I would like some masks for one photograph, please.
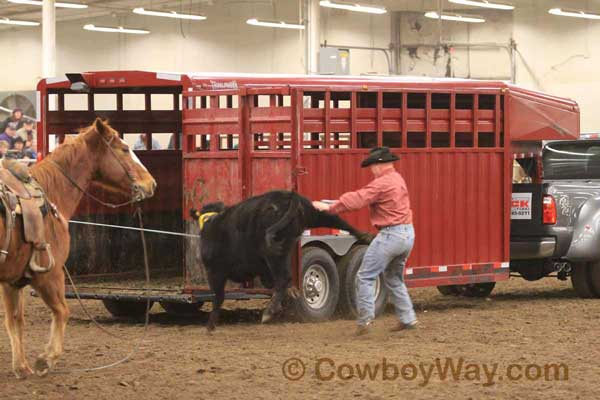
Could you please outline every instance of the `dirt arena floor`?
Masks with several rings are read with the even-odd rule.
[[[419,330],[392,334],[386,331],[395,321],[392,312],[378,318],[372,336],[353,338],[354,322],[346,319],[317,324],[282,322],[266,325],[259,324],[261,302],[229,302],[217,333],[209,337],[204,330],[205,315],[196,319],[173,318],[154,305],[149,333],[132,361],[114,368],[95,372],[59,374],[64,371],[108,364],[127,354],[143,332],[143,324],[113,319],[97,301],[86,303],[103,324],[127,340],[115,339],[101,332],[89,322],[75,301],[70,301],[73,314],[67,332],[65,353],[52,375],[45,378],[33,377],[25,381],[17,381],[11,372],[9,342],[4,331],[0,337],[0,399],[208,399],[231,398],[260,399],[284,398],[297,399],[412,399],[433,398],[456,399],[596,399],[600,390],[600,349],[598,335],[600,300],[585,300],[575,297],[569,283],[550,279],[534,283],[514,279],[499,285],[489,299],[464,299],[443,297],[434,289],[411,290],[420,323]],[[30,363],[44,345],[48,332],[49,314],[39,299],[29,297],[27,307],[26,342]]]

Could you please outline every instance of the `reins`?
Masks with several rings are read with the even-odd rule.
[[[61,173],[70,183],[87,197],[104,206],[115,209],[128,205],[133,204],[138,201],[134,198],[122,203],[112,203],[106,202],[93,195],[83,188],[67,173],[62,168],[58,163],[53,160],[47,160],[56,166]]]

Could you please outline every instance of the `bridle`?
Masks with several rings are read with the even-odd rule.
[[[73,178],[64,170],[62,166],[52,159],[47,160],[53,164],[70,183],[87,197],[106,207],[113,208],[118,208],[132,204],[143,200],[144,196],[139,191],[139,187],[129,167],[120,160],[115,151],[111,146],[112,142],[116,136],[114,134],[110,140],[102,138],[102,142],[106,145],[112,155],[123,169],[131,184],[132,192],[131,200],[121,203],[114,203],[106,202],[93,195],[79,185],[74,178]]]

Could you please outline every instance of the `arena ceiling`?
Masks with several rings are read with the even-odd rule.
[[[130,13],[134,7],[143,7],[154,10],[174,11],[192,13],[200,13],[210,15],[211,11],[218,7],[230,8],[234,13],[241,8],[250,7],[254,10],[276,10],[281,3],[295,1],[292,0],[154,0],[62,0],[66,2],[81,3],[89,5],[88,9],[71,9],[57,8],[57,21],[64,21],[106,16],[121,17]],[[446,0],[359,0],[358,2],[364,4],[372,4],[385,6],[389,11],[412,11],[421,12],[427,10],[436,10],[441,3],[443,9],[452,11],[467,10],[471,12],[482,11],[480,7],[474,7],[454,5]],[[36,21],[41,21],[41,7],[33,5],[12,4],[7,0],[0,0],[0,17]],[[537,6],[566,7],[585,6],[585,8],[600,8],[600,0],[580,1],[576,0],[497,0],[501,2],[508,2],[518,7],[533,7]],[[334,10],[333,12],[346,12],[344,11]]]

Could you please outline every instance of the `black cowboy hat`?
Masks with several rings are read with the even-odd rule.
[[[370,150],[369,156],[361,162],[361,167],[363,168],[373,164],[380,163],[386,163],[395,161],[399,160],[399,157],[390,152],[389,147],[378,147]]]

